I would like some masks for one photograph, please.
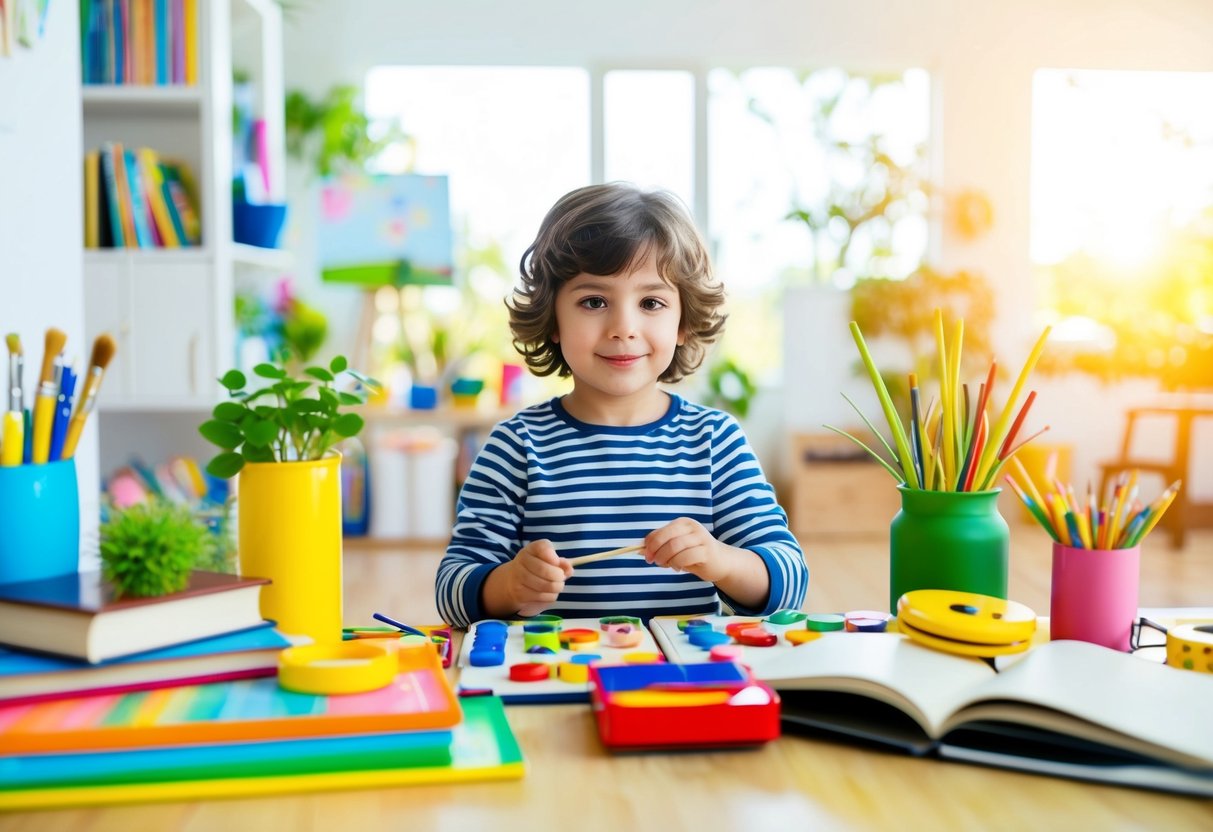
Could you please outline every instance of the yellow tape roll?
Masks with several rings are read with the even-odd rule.
[[[361,693],[385,687],[392,682],[398,670],[398,659],[395,653],[369,640],[357,640],[343,643],[311,645],[288,648],[281,652],[279,658],[279,686],[295,692],[323,695]]]
[[[1213,673],[1213,624],[1186,624],[1170,628],[1167,633],[1166,644],[1166,664],[1173,667],[1193,670],[1205,673]]]

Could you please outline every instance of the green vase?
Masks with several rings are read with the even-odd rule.
[[[1001,489],[979,492],[925,491],[899,487],[903,505],[892,521],[890,535],[890,610],[895,614],[898,599],[906,592],[919,589],[949,589],[1007,598],[1009,529],[998,509],[997,502]]]

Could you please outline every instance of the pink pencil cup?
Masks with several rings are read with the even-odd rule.
[[[1126,652],[1130,649],[1130,631],[1138,612],[1140,546],[1125,549],[1093,550],[1069,547],[1055,542],[1053,546],[1050,622],[1051,639],[1081,640]]]

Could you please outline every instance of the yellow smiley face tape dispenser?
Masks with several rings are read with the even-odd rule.
[[[1172,627],[1166,633],[1166,664],[1169,666],[1213,674],[1213,624],[1185,624]]]
[[[322,695],[360,693],[384,688],[393,681],[400,667],[396,651],[367,640],[356,640],[347,642],[299,646],[285,649],[279,655],[279,687],[295,692]]]
[[[1016,602],[985,595],[948,590],[924,589],[905,593],[898,601],[898,630],[917,643],[943,651],[968,656],[991,657],[1022,652],[1029,647],[1036,628],[1036,615],[1030,608]]]

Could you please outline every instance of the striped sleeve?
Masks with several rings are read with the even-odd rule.
[[[721,599],[735,614],[766,616],[781,608],[799,609],[806,597],[809,571],[802,549],[789,529],[786,514],[777,502],[772,488],[763,473],[759,462],[737,420],[721,412],[712,439],[713,532],[717,539],[728,545],[752,551],[763,560],[770,576],[770,592],[763,608],[747,608],[721,592]]]
[[[506,422],[496,426],[475,460],[459,495],[452,537],[438,569],[435,585],[436,606],[443,621],[458,627],[465,627],[484,616],[481,591],[485,580],[493,569],[511,560],[522,547],[520,532],[527,488],[526,455],[522,439]]]

